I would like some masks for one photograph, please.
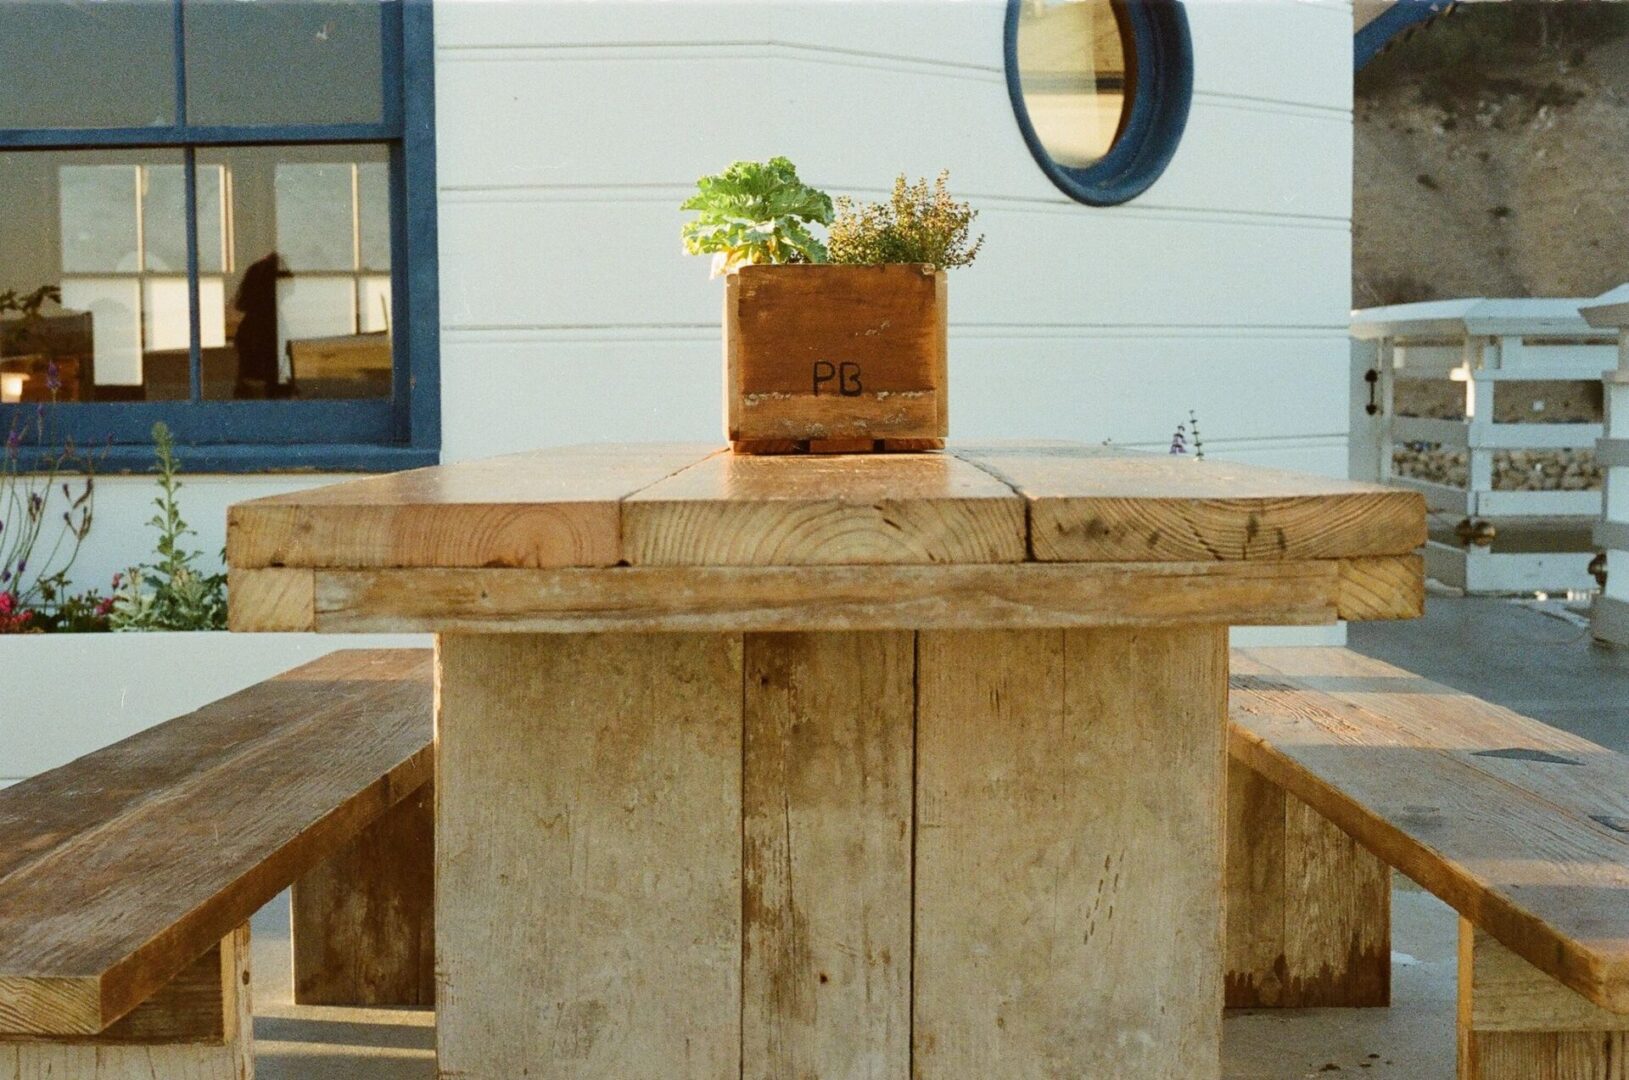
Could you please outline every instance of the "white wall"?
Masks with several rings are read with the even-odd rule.
[[[977,266],[952,273],[952,436],[1059,436],[1164,446],[1177,422],[1196,408],[1209,453],[1340,475],[1346,466],[1351,177],[1351,5],[1342,3],[1190,1],[1197,88],[1187,134],[1166,176],[1129,205],[1095,210],[1067,200],[1035,166],[1016,127],[1003,78],[1001,1],[525,2],[442,2],[437,8],[445,451],[453,459],[542,444],[612,438],[717,437],[720,429],[719,283],[679,247],[680,203],[698,177],[735,159],[790,155],[808,182],[835,192],[877,197],[900,170],[914,177],[951,169],[953,190],[979,207],[987,244]]]

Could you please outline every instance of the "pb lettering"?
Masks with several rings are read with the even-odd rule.
[[[844,397],[860,396],[863,392],[860,364],[848,360],[837,364],[825,360],[815,361],[813,368],[813,396],[820,396],[823,384],[836,383],[837,392]],[[827,390],[828,394],[832,388],[828,386]]]

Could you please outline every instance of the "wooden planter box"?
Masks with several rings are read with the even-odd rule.
[[[945,274],[923,265],[896,264],[875,266],[793,265],[748,265],[727,278],[724,319],[727,436],[738,452],[770,453],[937,449],[948,432]]]

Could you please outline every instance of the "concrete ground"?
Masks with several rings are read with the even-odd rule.
[[[1422,621],[1353,626],[1349,643],[1355,649],[1512,708],[1629,753],[1629,651],[1608,651],[1591,644],[1587,631],[1557,605],[1524,606],[1510,601],[1432,597]],[[1453,1080],[1457,920],[1453,911],[1399,876],[1393,903],[1393,1007],[1376,1010],[1253,1011],[1230,1015],[1225,1024],[1225,1080],[1298,1080],[1343,1075],[1411,1080]],[[261,1080],[433,1080],[435,1075],[433,1014],[420,1010],[359,1010],[301,1007],[292,1005],[288,905],[284,895],[257,915],[253,921],[256,1065]]]

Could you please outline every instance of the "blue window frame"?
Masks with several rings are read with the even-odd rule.
[[[1149,188],[1169,165],[1184,132],[1192,96],[1193,70],[1192,44],[1185,9],[1179,0],[1100,0],[1095,4],[1008,0],[1005,28],[1005,61],[1008,89],[1018,126],[1034,159],[1048,178],[1072,199],[1091,205],[1105,206],[1128,202]],[[1071,126],[1106,122],[1104,136],[1092,144]],[[1103,109],[1104,100],[1117,103],[1111,113]],[[1026,98],[1026,82],[1035,101]]]
[[[379,470],[435,463],[440,441],[432,18],[429,0],[380,0],[363,17],[377,13],[379,98],[368,115],[305,124],[285,115],[252,117],[249,123],[189,123],[188,112],[209,112],[209,98],[196,94],[189,103],[189,78],[233,78],[189,61],[189,17],[195,40],[209,20],[232,18],[232,8],[210,0],[168,0],[173,66],[173,103],[154,123],[138,126],[0,127],[0,158],[41,167],[47,155],[64,251],[69,247],[68,169],[58,162],[117,160],[135,179],[135,231],[141,236],[155,190],[167,193],[185,216],[169,225],[169,272],[148,275],[147,240],[117,268],[94,279],[136,296],[137,314],[104,330],[96,364],[110,368],[116,327],[138,374],[121,401],[93,392],[52,406],[52,436],[99,449],[99,471],[144,470],[151,464],[151,428],[161,420],[172,430],[188,471]],[[257,154],[276,160],[325,160],[328,173],[348,168],[357,265],[328,274],[331,295],[353,287],[352,338],[364,337],[360,311],[371,304],[376,367],[368,390],[301,397],[281,323],[266,351],[288,354],[279,391],[254,399],[234,391],[206,393],[206,352],[231,352],[232,337],[220,326],[230,303],[243,312],[242,302],[222,299],[224,275],[201,273],[200,263],[232,257],[231,242],[213,252],[200,250],[230,227],[231,160]],[[167,296],[174,375],[170,391],[155,395],[141,366],[154,347],[156,312]],[[32,401],[0,401],[0,433],[27,426],[37,407]],[[228,26],[214,37],[216,50],[241,65],[248,42]],[[363,227],[372,228],[373,271],[363,267]],[[280,58],[261,65],[264,79],[279,79]],[[294,277],[272,251],[275,278]],[[86,340],[95,340],[94,315],[86,313]],[[53,254],[63,278],[71,256]],[[367,71],[372,74],[372,26],[369,22]],[[40,65],[59,63],[49,52],[40,52]],[[62,93],[73,93],[73,76],[65,76]],[[50,375],[60,385],[60,366],[52,361]],[[7,121],[5,100],[0,96],[0,125]],[[330,24],[322,24],[316,36],[324,41]],[[89,211],[73,221],[95,221]]]

